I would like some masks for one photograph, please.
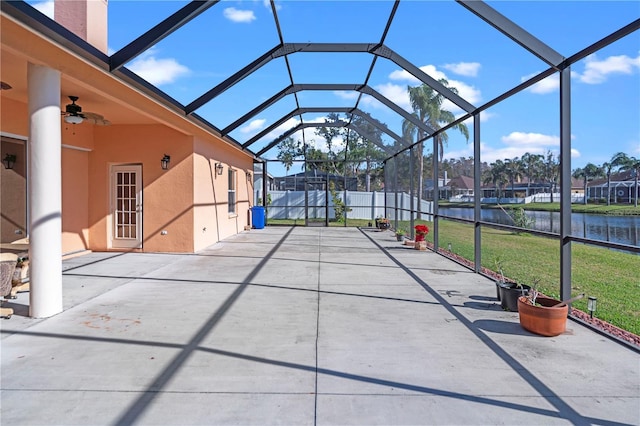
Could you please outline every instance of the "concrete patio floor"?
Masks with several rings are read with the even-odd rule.
[[[399,244],[391,231],[349,228],[269,227],[242,233],[195,254],[93,253],[63,262],[64,312],[48,319],[28,319],[28,292],[7,304],[17,312],[10,320],[1,320],[1,425],[100,425],[123,424],[158,425],[346,425],[581,424],[640,425],[640,354],[569,320],[565,334],[548,339],[528,333],[519,326],[517,313],[501,311],[493,282],[431,252],[420,252]]]

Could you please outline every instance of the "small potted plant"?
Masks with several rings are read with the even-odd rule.
[[[395,233],[397,241],[403,241],[404,237],[406,233],[406,230],[401,228],[398,228]]]
[[[414,226],[415,234],[415,243],[414,247],[418,250],[426,250],[426,243],[425,238],[429,231],[427,225],[420,224]]]
[[[530,286],[513,282],[507,282],[504,276],[503,269],[503,260],[499,257],[493,260],[500,277],[496,281],[497,298],[500,300],[502,309],[513,312],[518,312],[518,298],[521,296],[525,296],[529,293]]]
[[[376,225],[377,228],[381,230],[389,229],[390,227],[390,220],[387,218],[383,217],[379,217],[375,219]]]

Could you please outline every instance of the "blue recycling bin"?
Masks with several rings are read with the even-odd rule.
[[[253,228],[258,229],[263,229],[265,225],[265,208],[262,206],[253,206],[255,207],[251,207],[252,217],[252,222]]]

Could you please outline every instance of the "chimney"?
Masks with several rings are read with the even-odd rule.
[[[107,55],[107,12],[108,0],[55,0],[54,5],[54,20]]]

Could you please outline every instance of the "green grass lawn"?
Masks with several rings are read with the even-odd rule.
[[[583,293],[587,296],[595,296],[598,300],[598,307],[595,316],[616,326],[640,336],[640,255],[636,255],[594,246],[572,243],[572,296]],[[514,281],[530,285],[536,284],[538,290],[550,296],[558,298],[560,289],[560,242],[556,239],[539,237],[528,234],[516,234],[483,226],[481,239],[482,249],[482,266],[495,271],[495,260],[501,259],[505,276]],[[473,225],[449,220],[440,220],[439,225],[439,246],[446,251],[450,243],[452,252],[470,260],[474,259],[474,240]],[[304,220],[279,221],[269,219],[268,224],[304,225]],[[348,220],[348,226],[368,226],[368,220]],[[576,308],[586,312],[586,298],[572,304]],[[415,221],[415,224],[422,223],[427,224],[432,230],[427,237],[428,241],[433,242],[433,222]],[[399,228],[409,229],[409,222],[399,222]],[[329,226],[344,226],[343,223],[331,222]]]
[[[586,312],[587,296],[595,296],[598,300],[598,308],[594,316],[635,334],[640,334],[640,256],[628,253],[582,244],[572,243],[572,297],[584,292],[585,298],[574,303],[574,307]],[[501,259],[505,276],[516,282],[531,285],[535,284],[540,291],[550,296],[558,298],[560,289],[560,242],[556,239],[546,238],[483,227],[481,236],[482,252],[481,266],[496,271],[495,260]],[[474,259],[474,244],[473,225],[444,220],[439,223],[439,246],[446,250],[451,243],[452,252],[470,260]],[[429,234],[429,238],[433,243],[433,235]]]

